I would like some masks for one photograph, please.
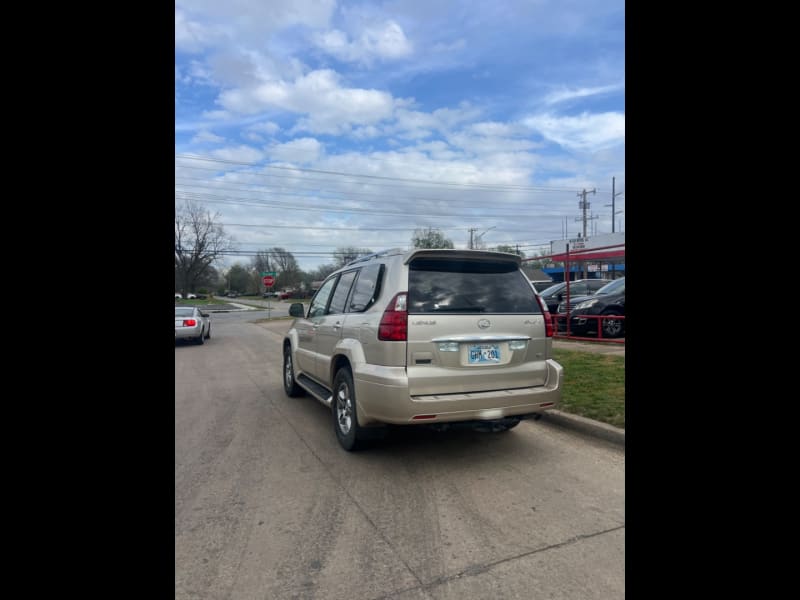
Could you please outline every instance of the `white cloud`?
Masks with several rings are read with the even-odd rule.
[[[176,49],[192,53],[201,52],[205,47],[213,42],[218,37],[218,33],[213,29],[195,21],[190,20],[183,11],[176,9],[175,14],[175,45]]]
[[[211,111],[202,111],[202,117],[207,119],[218,120],[225,120],[231,117],[231,115],[228,111],[218,110]]]
[[[550,105],[570,100],[619,91],[625,88],[621,83],[615,85],[611,85],[589,88],[583,88],[571,89],[563,87],[548,94],[542,99],[544,103]]]
[[[340,85],[339,77],[334,71],[326,69],[313,71],[291,83],[283,81],[264,82],[252,88],[223,91],[218,101],[225,108],[231,111],[246,114],[255,114],[270,108],[280,108],[290,112],[308,115],[298,123],[297,129],[320,133],[337,133],[349,130],[353,125],[372,124],[391,117],[394,109],[394,102],[391,94],[373,89],[345,88]]]
[[[256,143],[261,143],[265,141],[262,136],[254,132],[246,131],[241,134],[241,137],[249,141]]]
[[[225,138],[214,134],[207,130],[201,130],[192,138],[191,143],[202,143],[206,142],[217,143],[224,142]]]
[[[249,131],[265,133],[269,135],[273,135],[280,130],[280,126],[273,122],[267,121],[266,122],[262,122],[251,125],[246,128]]]
[[[491,122],[480,122],[472,125],[468,128],[475,134],[483,136],[491,136],[495,137],[500,136],[511,136],[516,133],[515,129],[507,123]]]
[[[557,116],[550,114],[543,114],[530,117],[523,120],[524,124],[541,133],[544,137],[553,141],[562,146],[575,149],[593,151],[623,143],[625,132],[625,113],[608,112],[596,114],[583,113],[578,116]]]
[[[265,149],[269,152],[270,159],[275,160],[280,160],[292,163],[306,163],[318,161],[323,151],[323,146],[317,139],[307,138],[298,138],[283,144],[274,144]]]
[[[313,39],[320,48],[342,61],[370,64],[373,59],[398,59],[408,56],[414,51],[401,26],[394,21],[390,20],[380,25],[365,28],[359,37],[351,42],[346,34],[339,30],[333,30],[315,35]]]
[[[237,162],[251,163],[256,162],[264,158],[264,154],[260,151],[249,146],[241,145],[242,146],[225,148],[216,150],[211,153],[215,158]]]
[[[319,29],[328,27],[330,19],[336,7],[336,0],[227,0],[223,2],[216,0],[176,0],[176,35],[177,29],[178,13],[192,15],[196,25],[202,22],[221,23],[220,29],[224,27],[231,30],[230,38],[246,44],[263,43],[264,39],[274,32],[284,28],[300,25]]]

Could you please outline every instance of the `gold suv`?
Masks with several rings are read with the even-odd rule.
[[[283,342],[285,392],[291,397],[307,392],[332,410],[334,430],[341,445],[348,451],[356,448],[365,440],[380,436],[388,425],[443,425],[468,422],[497,431],[509,430],[525,418],[536,418],[559,403],[564,369],[551,358],[553,331],[547,309],[520,268],[521,258],[513,254],[472,250],[430,249],[393,249],[355,260],[327,277],[314,296],[306,312],[301,303],[291,304],[290,315],[296,317]]]

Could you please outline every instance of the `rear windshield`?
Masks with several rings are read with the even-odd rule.
[[[508,313],[537,314],[541,312],[529,281],[514,263],[442,259],[421,259],[413,260],[409,268],[408,313]]]
[[[192,316],[195,309],[191,308],[175,308],[175,316],[178,317],[183,317]]]

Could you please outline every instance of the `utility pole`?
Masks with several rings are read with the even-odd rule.
[[[596,194],[596,188],[589,191],[585,189],[577,194],[577,195],[583,199],[579,202],[579,208],[581,208],[583,212],[583,239],[585,240],[587,236],[586,234],[587,220],[587,211],[589,204],[586,199],[586,195],[589,193]]]
[[[615,229],[614,225],[616,217],[617,212],[615,210],[615,198],[620,195],[624,194],[624,192],[615,193],[615,177],[612,177],[612,205],[604,205],[612,207],[612,233],[614,233]]]
[[[473,234],[478,228],[469,228],[470,236],[469,249],[473,249],[474,245],[473,240]],[[497,226],[492,226],[479,234],[475,237],[476,241],[480,241],[483,235],[489,231],[495,228]]]

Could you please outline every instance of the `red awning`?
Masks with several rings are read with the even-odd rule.
[[[570,262],[577,262],[601,260],[619,258],[625,258],[625,249],[620,250],[614,250],[591,252],[570,253],[569,258]],[[551,255],[550,260],[554,262],[564,262],[567,258],[566,253]]]

